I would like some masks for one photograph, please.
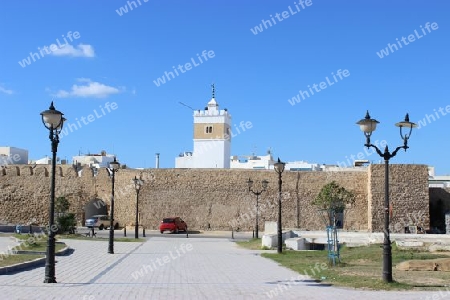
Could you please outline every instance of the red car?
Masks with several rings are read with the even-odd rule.
[[[161,235],[165,231],[169,231],[172,233],[179,233],[177,232],[182,231],[186,232],[187,230],[187,224],[179,217],[171,217],[169,218],[164,218],[161,222],[159,228]]]

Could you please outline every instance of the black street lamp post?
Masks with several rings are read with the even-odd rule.
[[[277,253],[282,253],[282,226],[281,213],[282,209],[281,208],[282,188],[282,174],[284,170],[285,166],[285,163],[280,161],[279,157],[277,163],[274,164],[274,168],[275,170],[278,174],[278,188],[279,186],[278,195],[278,217],[277,230],[278,236]]]
[[[109,238],[108,253],[110,254],[114,254],[114,202],[114,197],[115,199],[114,193],[115,177],[115,173],[119,170],[120,166],[119,162],[117,162],[116,157],[114,157],[114,161],[109,163],[110,166],[109,169],[112,174],[112,193],[111,198],[110,219]]]
[[[266,180],[264,180],[260,183],[262,183],[262,189],[258,191],[257,189],[256,191],[252,189],[253,185],[253,181],[249,178],[247,182],[248,184],[248,188],[249,192],[252,192],[255,196],[256,194],[256,216],[255,233],[255,237],[258,238],[259,238],[259,197],[262,193],[262,192],[266,191],[267,185],[268,187],[268,181]]]
[[[48,110],[41,112],[42,121],[44,125],[49,131],[49,139],[51,140],[52,162],[51,188],[50,193],[49,216],[48,236],[46,253],[45,274],[45,278],[44,283],[56,283],[55,270],[55,235],[56,233],[54,221],[55,205],[55,180],[56,158],[57,149],[59,142],[59,133],[61,132],[65,119],[62,112],[55,109],[52,101]]]
[[[412,132],[413,127],[414,128],[418,126],[416,124],[409,121],[409,115],[406,113],[405,120],[395,124],[395,126],[400,127],[400,135],[403,140],[403,145],[396,148],[391,154],[388,149],[387,144],[383,152],[375,145],[371,144],[370,138],[378,123],[379,123],[376,119],[372,119],[367,111],[365,118],[357,122],[366,137],[366,142],[364,146],[368,148],[373,147],[380,156],[384,158],[385,166],[385,180],[384,223],[384,232],[383,255],[383,270],[382,279],[386,282],[393,282],[392,271],[392,252],[390,239],[389,224],[390,205],[389,200],[389,162],[390,158],[394,157],[400,149],[404,149],[405,151],[409,148],[407,144]],[[409,133],[403,133],[402,128],[404,127],[408,129]]]
[[[139,210],[139,193],[140,189],[144,182],[141,178],[137,178],[136,175],[133,181],[135,185],[136,195],[136,207],[135,226],[135,239],[138,239],[139,217],[138,218]]]

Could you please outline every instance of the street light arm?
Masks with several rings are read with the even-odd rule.
[[[385,155],[376,145],[370,144],[366,144],[364,145],[368,148],[372,147],[376,150],[377,154],[378,154],[382,157],[386,156]]]
[[[384,158],[384,160],[388,160],[393,157],[396,156],[397,152],[401,149],[405,149],[405,151],[409,148],[406,144],[406,142],[405,140],[405,145],[397,147],[392,153],[390,153],[387,146],[386,145],[385,149],[383,153],[376,145],[370,144],[366,144],[365,146],[369,148],[369,147],[373,147],[376,151],[378,155]]]
[[[262,193],[266,191],[267,187],[267,182],[268,184],[267,180],[265,183],[263,180],[262,185],[263,185],[261,189],[262,190],[254,190],[249,184],[248,191],[253,193],[254,195],[258,196],[262,194]],[[250,179],[248,180],[252,182]]]
[[[404,149],[406,152],[407,148],[410,148],[406,145],[406,141],[405,140],[405,144],[404,146],[400,146],[395,149],[392,153],[391,155],[390,153],[390,158],[394,157],[400,149]]]
[[[249,191],[253,193],[253,194],[258,196],[262,194],[261,193],[265,190],[258,191],[255,191],[251,188],[249,188]]]

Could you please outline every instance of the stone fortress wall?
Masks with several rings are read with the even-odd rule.
[[[254,188],[259,189],[260,182],[264,179],[269,181],[268,189],[259,197],[260,213],[260,231],[264,228],[264,221],[276,221],[278,216],[277,202],[278,188],[278,174],[272,170],[214,169],[120,169],[115,175],[115,218],[122,226],[134,224],[135,214],[136,193],[132,179],[136,176],[141,176],[145,182],[139,194],[140,224],[149,229],[157,229],[161,218],[169,216],[180,216],[186,221],[191,230],[230,230],[238,227],[242,230],[250,230],[254,229],[256,196],[248,192],[247,179],[251,178],[254,182]],[[384,216],[384,166],[376,164],[359,171],[320,172],[316,171],[284,172],[282,177],[283,183],[282,218],[283,228],[297,228],[312,230],[323,230],[325,226],[318,209],[310,204],[324,185],[332,180],[356,194],[356,203],[345,211],[344,230],[377,232],[382,231]],[[0,222],[25,225],[34,222],[43,225],[48,224],[48,211],[50,190],[51,166],[12,165],[0,170]],[[392,205],[391,232],[402,232],[404,227],[411,220],[427,229],[429,228],[429,204],[428,171],[426,165],[390,165],[390,198]],[[96,198],[102,199],[109,207],[111,191],[111,181],[107,168],[99,169],[97,175],[87,166],[78,171],[72,165],[57,165],[56,174],[56,197],[65,196],[71,203],[70,211],[75,213],[80,224],[84,218],[84,205]]]

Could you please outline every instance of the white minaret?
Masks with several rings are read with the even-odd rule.
[[[194,168],[230,168],[231,130],[230,132],[231,122],[231,116],[226,109],[222,110],[219,110],[219,106],[215,99],[215,87],[213,83],[212,88],[212,98],[208,103],[204,110],[200,110],[194,111],[194,147],[193,151],[194,161]]]

